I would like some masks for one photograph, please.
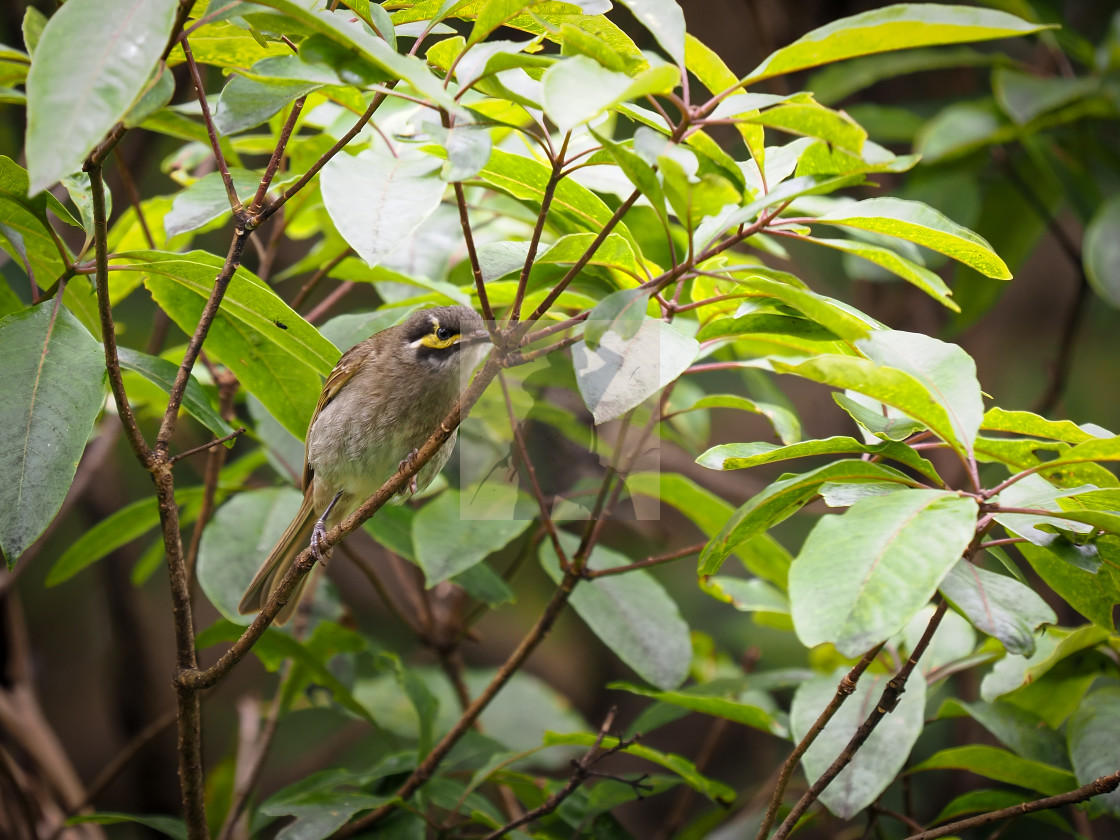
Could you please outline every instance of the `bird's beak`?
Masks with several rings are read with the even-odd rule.
[[[483,329],[464,335],[460,339],[460,343],[468,346],[490,342],[490,337],[487,331]]]

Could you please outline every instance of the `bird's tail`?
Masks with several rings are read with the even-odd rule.
[[[264,607],[275,589],[294,562],[295,558],[309,543],[316,519],[314,509],[312,488],[308,487],[299,511],[262,565],[240,601],[238,609],[243,614],[256,612]],[[304,576],[275,618],[275,624],[285,624],[295,612],[308,577]]]

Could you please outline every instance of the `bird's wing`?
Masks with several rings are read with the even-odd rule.
[[[310,486],[314,471],[309,461],[306,442],[310,437],[310,430],[325,407],[330,403],[361,368],[361,362],[369,352],[368,342],[361,342],[344,353],[326,380],[308,428],[308,433],[305,437],[305,457],[302,486],[305,491]]]

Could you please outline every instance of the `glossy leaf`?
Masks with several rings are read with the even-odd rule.
[[[542,81],[544,110],[563,134],[616,104],[650,95],[668,93],[679,83],[679,73],[675,67],[664,65],[647,70],[636,78],[606,69],[593,59],[577,55],[556,63],[545,72]]]
[[[627,7],[632,14],[651,32],[659,44],[679,66],[685,59],[685,20],[683,12],[675,0],[620,0],[621,4]]]
[[[338,359],[338,351],[270,289],[243,268],[238,270],[231,280],[225,297],[207,338],[207,351],[236,374],[243,386],[261,400],[273,416],[293,434],[303,439],[325,377]],[[117,255],[116,263],[144,273],[144,283],[162,308],[188,334],[194,330],[224,260],[199,250],[182,255],[155,251],[139,251]]]
[[[897,707],[882,719],[845,768],[821,794],[821,802],[840,818],[849,819],[873,802],[902,769],[914,744],[922,730],[925,701],[925,681],[918,679],[909,681]],[[802,757],[802,764],[809,779],[815,781],[839,755],[876,703],[884,688],[887,676],[866,672],[860,679],[855,691],[838,710]],[[802,739],[837,692],[837,683],[847,674],[845,669],[801,683],[795,694],[789,715],[794,739]]]
[[[403,151],[396,157],[379,147],[354,155],[338,154],[324,167],[320,177],[324,203],[338,231],[370,267],[376,266],[396,251],[438,207],[446,186],[438,176],[439,161],[426,156],[406,156]]]
[[[654,691],[628,683],[611,683],[608,688],[619,689],[660,702],[682,707],[692,711],[729,720],[784,738],[788,735],[787,728],[774,715],[772,710],[728,696],[713,694],[708,686],[672,691]]]
[[[1099,80],[1090,77],[1074,78],[1057,77],[1043,78],[1006,67],[997,67],[992,74],[992,85],[996,100],[1007,115],[1018,125],[1025,125],[1040,115],[1099,90]]]
[[[746,86],[767,78],[859,56],[916,47],[996,39],[1023,35],[1046,28],[1044,24],[1033,24],[1001,11],[936,4],[897,4],[834,21],[807,34],[788,46],[780,48],[769,56],[742,81]]]
[[[500,507],[488,509],[473,505],[470,510],[464,510],[468,502],[457,490],[447,490],[421,508],[412,522],[412,537],[418,564],[424,572],[426,584],[428,588],[466,571],[505,546],[529,527],[531,520],[507,518]]]
[[[880,246],[853,240],[810,237],[805,240],[860,257],[871,262],[904,279],[955,312],[960,312],[960,307],[949,297],[952,293],[938,275],[928,269],[901,256],[894,251]]]
[[[122,347],[118,349],[118,358],[122,368],[139,374],[169,394],[177,376],[178,366],[166,360]],[[219,437],[229,434],[234,431],[233,427],[221,418],[210,402],[197,379],[192,377],[188,379],[183,399],[183,407],[189,414]],[[226,446],[234,445],[231,440]]]
[[[0,319],[0,343],[4,348],[4,363],[0,370],[0,421],[9,442],[3,449],[0,469],[6,477],[0,490],[0,545],[10,570],[23,552],[39,537],[60,509],[75,475],[77,465],[104,401],[106,373],[103,352],[97,340],[65,309],[50,300]]]
[[[968,771],[991,779],[1024,787],[1048,796],[1065,792],[1077,786],[1073,774],[1067,771],[1038,762],[1022,758],[1000,748],[984,745],[971,745],[942,750],[913,768],[913,772],[935,769],[948,769]]]
[[[793,618],[799,639],[808,647],[831,641],[845,656],[856,656],[901,630],[935,593],[942,579],[960,557],[973,537],[977,510],[976,501],[942,491],[918,489],[862,499],[841,515],[823,516],[814,527],[790,569],[790,594]]]
[[[178,4],[173,0],[128,0],[123,6],[120,0],[78,0],[59,9],[48,21],[38,45],[40,60],[32,62],[27,81],[28,108],[27,153],[32,195],[51,185],[63,177],[79,170],[87,154],[96,146],[142,93],[168,40]]]
[[[211,172],[175,195],[171,208],[164,217],[163,225],[167,237],[171,238],[185,232],[195,230],[232,211],[221,173]],[[260,174],[235,167],[229,170],[236,193],[244,205],[253,198],[260,182]]]
[[[1040,578],[1075,610],[1099,627],[1111,632],[1116,629],[1114,621],[1114,606],[1120,602],[1120,541],[1108,536],[1096,540],[1096,546],[1106,560],[1096,572],[1089,571],[1082,566],[1072,564],[1046,548],[1024,543],[1016,546]]]
[[[1068,726],[1069,747],[1077,783],[1083,785],[1088,784],[1100,777],[1114,774],[1120,763],[1120,688],[1113,686],[1103,686],[1088,695],[1071,717]],[[1091,802],[1115,817],[1120,817],[1120,792],[1113,792],[1092,798]]]
[[[724,444],[708,450],[697,459],[697,463],[710,469],[724,470],[741,469],[789,459],[819,455],[866,453],[893,460],[917,471],[935,481],[939,481],[933,466],[910,447],[892,442],[877,444],[864,444],[849,437],[836,436],[825,439],[808,441],[782,446],[759,442]]]
[[[986,276],[998,279],[1010,279],[1012,275],[1003,262],[983,238],[950,220],[938,211],[920,202],[894,198],[873,198],[844,205],[837,209],[818,217],[817,221],[822,224],[859,229],[895,237],[912,242],[943,254],[976,270]]]
[[[856,460],[843,460],[800,474],[781,479],[772,483],[735,511],[719,533],[705,548],[700,557],[700,574],[708,575],[716,573],[727,556],[741,544],[787,518],[813,498],[825,482],[842,482],[891,481],[904,485],[912,485],[912,481],[900,472],[871,462]]]
[[[1026,710],[1007,702],[986,703],[981,701],[965,702],[951,698],[943,702],[936,716],[940,719],[967,714],[983,726],[1001,742],[1023,757],[1064,769],[1069,769],[1070,763],[1064,736],[1047,726],[1045,722]]]
[[[641,570],[598,578],[579,584],[571,594],[570,603],[577,613],[599,638],[621,659],[649,683],[663,690],[675,689],[686,677],[691,656],[688,626],[681,617],[676,604],[651,574]],[[599,569],[627,565],[631,560],[599,545],[589,558],[589,569]],[[560,582],[561,574],[558,559],[547,539],[541,547],[541,563],[554,581]],[[579,537],[561,532],[561,545],[569,558],[578,547]]]
[[[661,320],[645,319],[632,339],[626,340],[613,331],[603,334],[598,349],[592,350],[583,340],[572,347],[572,359],[580,392],[596,423],[600,424],[619,417],[637,406],[675,380],[691,365],[699,352],[699,343]]]
[[[944,597],[978,629],[1000,640],[1009,653],[1027,655],[1034,653],[1034,632],[1040,625],[1057,623],[1057,618],[1053,610],[1031,589],[1013,578],[993,573],[961,560],[952,568],[942,581],[939,588]]]
[[[596,351],[599,346],[599,341],[606,332],[611,331],[624,341],[628,341],[636,336],[646,317],[646,310],[650,297],[649,290],[638,288],[620,290],[605,297],[591,312],[586,321],[583,335],[585,344],[590,351]]]
[[[665,753],[640,744],[632,744],[625,747],[622,752],[651,762],[679,775],[685,783],[714,802],[726,805],[732,802],[736,795],[734,790],[721,782],[704,777],[692,762],[676,754]],[[591,747],[596,741],[596,736],[585,733],[577,733],[562,735],[548,732],[543,743],[547,745],[575,745],[583,747]],[[601,746],[606,750],[617,746],[619,741],[618,737],[608,736],[602,739]]]

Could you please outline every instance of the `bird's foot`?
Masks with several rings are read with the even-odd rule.
[[[403,471],[411,468],[418,454],[418,449],[413,449],[399,464],[398,469]],[[408,486],[410,494],[414,495],[419,491],[417,474],[413,474],[409,479]]]
[[[316,559],[320,563],[325,563],[330,554],[330,546],[324,546],[326,539],[326,520],[342,495],[342,491],[338,491],[335,495],[323,513],[316,521],[313,527],[310,543],[311,548]]]

